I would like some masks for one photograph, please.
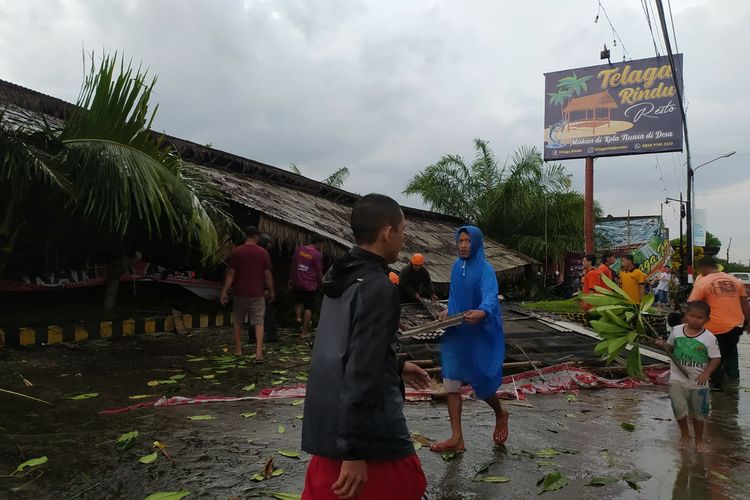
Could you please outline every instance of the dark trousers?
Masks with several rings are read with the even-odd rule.
[[[713,386],[721,386],[725,375],[731,380],[739,379],[738,343],[743,331],[743,327],[737,327],[725,333],[716,335],[722,359],[720,367],[714,373],[711,378]]]

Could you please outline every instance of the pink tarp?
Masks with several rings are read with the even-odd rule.
[[[646,370],[647,380],[639,380],[631,378],[607,379],[593,374],[583,368],[562,364],[544,368],[539,371],[529,371],[504,377],[502,385],[496,394],[503,399],[525,399],[528,394],[552,394],[583,389],[606,388],[630,389],[645,386],[668,384],[669,370]],[[100,414],[119,414],[141,408],[158,407],[250,400],[263,400],[305,398],[306,384],[299,385],[276,388],[264,388],[255,396],[204,396],[200,395],[193,397],[175,396],[167,398],[163,397],[155,401],[144,402],[125,407],[105,409]],[[406,397],[408,401],[429,401],[439,391],[431,390],[422,391],[407,388]],[[464,386],[461,391],[465,399],[471,398],[472,392],[470,386]]]

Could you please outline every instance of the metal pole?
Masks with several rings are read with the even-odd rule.
[[[585,162],[585,183],[584,222],[585,254],[594,254],[594,211],[593,190],[594,172],[593,167],[594,161],[594,157],[586,157]]]
[[[681,261],[680,274],[680,281],[683,285],[687,283],[686,275],[686,271],[685,252],[683,240],[683,211],[684,209],[682,193],[680,193],[680,224],[679,228],[680,234],[680,257]]]
[[[694,253],[693,234],[693,205],[692,200],[693,192],[694,172],[691,166],[690,159],[688,156],[687,169],[688,173],[687,194],[687,198],[686,202],[687,206],[686,236],[687,254],[687,263],[686,267],[688,284],[693,284],[693,257]]]

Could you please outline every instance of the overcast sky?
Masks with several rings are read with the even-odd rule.
[[[356,192],[383,191],[412,206],[422,206],[420,199],[399,194],[411,176],[447,152],[473,156],[472,138],[488,139],[498,157],[503,159],[520,145],[543,146],[544,72],[597,64],[603,43],[611,48],[613,61],[622,61],[624,47],[633,59],[656,55],[641,0],[601,0],[623,43],[613,44],[613,33],[602,11],[596,24],[597,0],[498,1],[288,0],[203,1],[177,0],[70,1],[0,0],[0,78],[70,101],[76,100],[83,73],[82,50],[119,51],[145,64],[158,79],[154,100],[160,104],[155,127],[171,134],[284,168],[295,162],[307,176],[320,179],[344,165],[353,172],[345,187]],[[750,189],[748,132],[750,113],[747,60],[750,2],[743,0],[672,0],[678,48],[685,54],[684,78],[694,166],[731,150],[738,153],[700,169],[696,175],[696,207],[708,209],[708,229],[723,241],[722,257],[732,236],[731,259],[750,260]],[[661,154],[596,160],[595,198],[614,216],[658,214],[662,200],[685,190],[684,154]],[[583,190],[583,160],[565,161],[578,190]],[[664,207],[666,222],[676,236],[678,219],[671,206]]]

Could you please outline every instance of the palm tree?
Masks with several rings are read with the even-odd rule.
[[[6,123],[0,129],[0,141],[9,148],[0,165],[0,179],[4,180],[2,191],[14,191],[7,199],[8,209],[0,230],[1,249],[7,259],[23,226],[19,203],[33,192],[35,198],[43,198],[54,208],[65,211],[98,236],[109,236],[122,243],[111,249],[114,263],[109,270],[109,283],[105,297],[105,307],[112,308],[116,296],[118,279],[123,270],[124,242],[126,235],[137,231],[151,237],[197,246],[204,261],[213,259],[219,246],[219,229],[233,226],[217,192],[200,174],[183,163],[172,146],[153,134],[150,129],[158,106],[150,112],[148,103],[157,78],[148,79],[147,72],[118,60],[117,54],[104,56],[97,70],[93,58],[75,107],[61,124],[49,123],[42,118]],[[0,260],[0,275],[5,268]]]
[[[562,260],[566,252],[580,250],[583,246],[583,198],[581,194],[571,190],[571,176],[561,164],[544,164],[538,149],[531,147],[520,147],[502,167],[498,165],[487,141],[475,139],[476,157],[469,166],[459,155],[446,155],[413,177],[406,186],[403,194],[412,195],[418,194],[433,210],[456,216],[479,227],[490,237],[541,261],[548,257],[554,260]]]
[[[335,171],[323,180],[321,182],[335,188],[342,188],[344,183],[349,178],[350,172],[347,167],[341,167]],[[296,174],[300,175],[304,175],[297,165],[294,163],[290,163],[290,170]]]

